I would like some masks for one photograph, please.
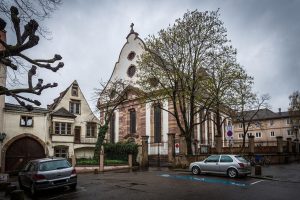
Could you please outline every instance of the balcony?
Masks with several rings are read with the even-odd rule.
[[[52,142],[68,142],[73,143],[74,139],[74,135],[70,135],[64,134],[66,135],[60,134],[62,135],[58,134],[53,134],[51,135],[52,137]]]

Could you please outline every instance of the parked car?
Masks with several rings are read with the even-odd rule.
[[[206,173],[223,174],[227,175],[231,178],[235,178],[239,176],[245,176],[251,173],[251,166],[249,161],[248,161],[243,157],[239,155],[211,155],[204,160],[198,162],[194,162],[190,164],[189,169],[194,175],[202,173]]]
[[[24,169],[20,171],[18,177],[19,185],[21,189],[30,189],[30,194],[35,195],[38,191],[66,186],[70,186],[72,189],[76,189],[77,183],[77,176],[75,168],[71,166],[71,164],[64,158],[45,158],[33,160],[28,162]]]

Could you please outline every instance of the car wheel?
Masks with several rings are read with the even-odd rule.
[[[230,178],[236,178],[238,175],[238,173],[236,169],[232,168],[228,169],[228,172],[227,173]]]
[[[71,190],[76,190],[77,184],[77,183],[70,185]]]
[[[192,172],[195,176],[196,175],[200,174],[200,168],[196,166],[192,167]]]

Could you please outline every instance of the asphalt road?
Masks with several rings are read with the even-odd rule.
[[[126,171],[112,172],[106,172],[103,174],[78,174],[78,187],[76,191],[72,191],[67,188],[59,190],[53,190],[45,192],[39,195],[38,199],[45,200],[43,199],[53,200],[82,199],[86,200],[91,199],[107,199],[111,200],[116,199],[139,199],[143,200],[154,199],[158,199],[162,200],[167,199],[198,199],[216,199],[220,200],[229,199],[245,200],[270,199],[274,200],[279,199],[298,199],[300,195],[300,181],[276,181],[259,179],[247,177],[247,178],[232,179],[225,177],[210,175],[202,175],[194,176],[187,172],[170,171],[166,169],[151,169],[147,171],[140,171],[130,172]],[[299,173],[299,171],[294,173]]]

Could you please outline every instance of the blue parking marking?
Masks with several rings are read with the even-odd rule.
[[[183,180],[189,180],[198,182],[213,183],[228,185],[236,186],[241,187],[247,187],[251,185],[252,184],[240,182],[231,180],[219,179],[213,178],[209,178],[197,177],[189,175],[185,175],[185,176],[181,175],[177,175],[163,174],[159,175],[166,178],[167,178]]]

